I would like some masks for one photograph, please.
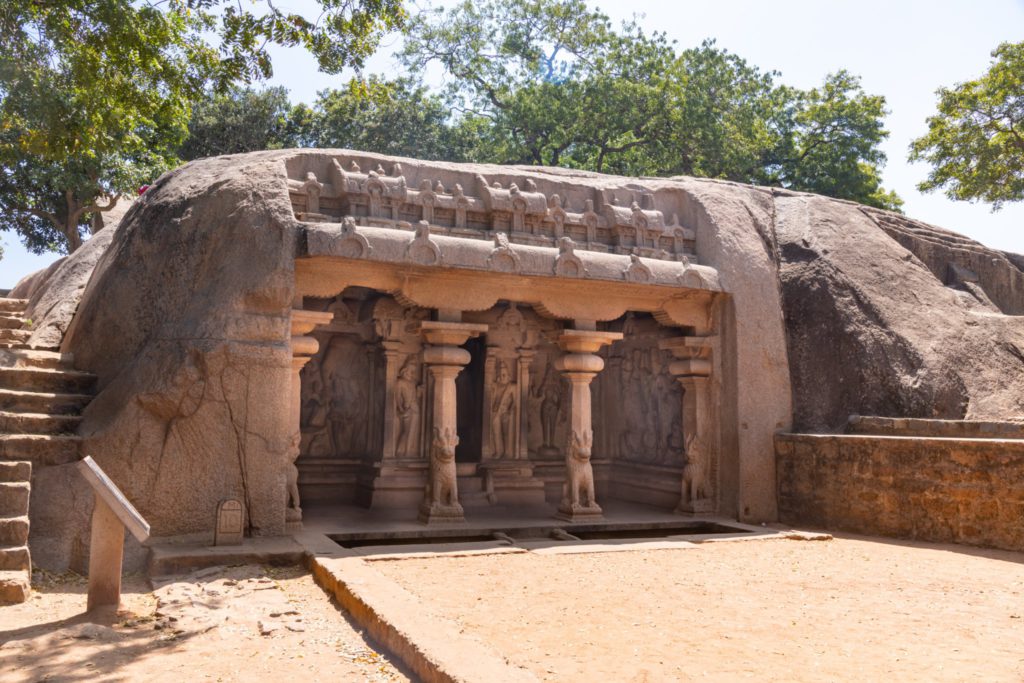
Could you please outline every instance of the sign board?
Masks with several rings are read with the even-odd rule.
[[[122,523],[140,543],[145,542],[149,537],[151,527],[119,489],[90,456],[85,456],[77,465],[81,473],[94,490],[95,494],[101,498]]]

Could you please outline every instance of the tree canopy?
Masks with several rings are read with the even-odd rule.
[[[615,28],[607,16],[578,0],[467,0],[449,9],[442,8],[417,14],[408,24],[402,59],[409,73],[422,73],[431,63],[441,66],[449,82],[444,91],[461,125],[471,121],[479,137],[469,155],[476,161],[556,165],[632,175],[696,175],[807,190],[887,208],[899,208],[900,199],[880,186],[880,169],[886,158],[879,145],[886,138],[884,97],[865,94],[857,78],[843,71],[827,76],[821,87],[805,91],[778,84],[779,73],[763,71],[708,41],[698,47],[681,51],[661,33],[646,34],[634,21]]]
[[[279,9],[268,0],[241,5],[225,0],[62,0],[58,2],[7,0],[0,4],[0,180],[0,229],[17,231],[31,252],[75,250],[91,215],[112,207],[121,195],[132,192],[178,162],[175,152],[186,136],[193,102],[205,97],[210,88],[223,92],[236,82],[247,82],[273,73],[266,47],[273,43],[305,46],[315,55],[324,71],[337,72],[346,66],[360,66],[385,32],[394,29],[404,18],[401,0],[320,0],[323,13],[315,22]]]
[[[943,190],[950,199],[991,202],[995,211],[1004,203],[1024,200],[1024,42],[1002,44],[992,52],[993,61],[987,72],[979,78],[938,91],[938,113],[927,120],[929,132],[911,144],[911,161],[927,161],[932,167],[927,179],[917,186],[923,191]]]
[[[310,19],[263,0],[243,4],[221,0],[8,0],[0,8],[0,230],[16,230],[31,251],[72,250],[80,244],[90,218],[185,158],[294,146],[341,147],[431,159],[553,165],[638,176],[692,175],[806,190],[897,210],[902,201],[880,185],[885,98],[866,93],[857,78],[843,71],[826,76],[820,87],[804,90],[784,86],[777,72],[762,70],[710,41],[682,51],[662,33],[647,33],[634,21],[617,26],[582,0],[466,0],[454,6],[406,15],[402,0],[317,0],[321,16]],[[355,78],[339,89],[321,91],[314,103],[292,105],[284,88],[254,89],[249,85],[274,73],[267,48],[272,44],[306,47],[328,74],[363,65],[387,31],[404,28],[403,73]],[[442,69],[446,85],[436,90],[425,86],[421,76],[433,65]]]

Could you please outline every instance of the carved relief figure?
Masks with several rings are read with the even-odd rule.
[[[365,401],[361,387],[350,378],[338,372],[333,378],[329,414],[332,451],[335,455],[350,455],[360,450],[355,437],[362,424],[362,415],[365,408]]]
[[[300,453],[299,447],[301,440],[301,434],[296,432],[289,443],[288,450],[288,465],[286,469],[287,502],[286,511],[286,521],[301,521],[302,515],[298,485],[298,469],[296,465],[296,461]]]
[[[595,493],[593,471],[591,459],[593,440],[593,432],[588,430],[584,432],[574,431],[571,436],[565,459],[567,471],[567,482],[564,486],[561,507],[565,512],[574,512],[583,510],[597,512],[602,511],[595,501]]]
[[[303,443],[301,447],[302,452],[314,456],[323,455],[330,450],[330,438],[327,427],[328,419],[328,410],[322,395],[323,389],[322,364],[319,356],[314,356],[301,371],[303,386],[302,395],[307,397],[302,406],[301,419],[301,428]]]
[[[455,463],[455,449],[460,441],[454,429],[435,426],[430,451],[430,473],[424,503],[425,507],[433,510],[446,508],[461,515],[462,509],[458,501],[457,484],[457,473]]]
[[[683,471],[681,503],[691,505],[700,501],[707,501],[711,496],[710,485],[708,479],[707,452],[702,443],[696,438],[697,434],[691,434],[686,440],[686,464]]]
[[[512,382],[512,376],[507,364],[503,361],[497,361],[497,374],[493,394],[491,409],[491,436],[493,453],[495,458],[515,457],[513,450],[513,429],[516,386]]]
[[[556,379],[549,373],[545,379],[543,390],[543,398],[541,404],[541,417],[543,437],[543,448],[558,451],[554,444],[555,438],[555,432],[561,404],[561,390]]]
[[[419,431],[420,401],[422,390],[416,379],[417,370],[415,362],[409,358],[401,369],[395,387],[396,414],[399,423],[397,445],[397,457],[402,458],[415,457],[416,437]]]

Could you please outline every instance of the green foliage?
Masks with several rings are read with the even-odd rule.
[[[631,175],[693,175],[775,185],[816,192],[898,210],[901,200],[880,186],[880,168],[886,159],[878,146],[888,133],[883,129],[884,98],[865,94],[857,79],[842,71],[827,77],[822,87],[803,91],[776,84],[776,72],[764,72],[709,42],[679,53],[662,33],[646,34],[632,21],[616,29],[605,14],[590,9],[582,0],[466,1],[448,10],[438,9],[415,16],[409,23],[402,59],[410,73],[421,73],[431,62],[440,65],[451,79],[445,93],[461,126],[470,123],[475,136],[467,156],[477,161],[557,165]]]
[[[0,228],[21,232],[31,252],[76,248],[89,213],[109,204],[101,201],[104,196],[113,197],[130,190],[173,162],[170,146],[184,135],[183,119],[188,115],[188,96],[203,84],[204,71],[216,61],[214,53],[191,39],[200,27],[185,16],[116,0],[46,3],[12,0],[0,6],[0,36],[5,47],[0,53]]]
[[[313,109],[304,115],[307,121],[302,126],[307,132],[299,136],[310,146],[346,148],[372,152],[437,160],[465,160],[467,143],[473,137],[461,134],[461,127],[449,123],[450,111],[440,96],[428,93],[425,87],[408,79],[386,80],[373,76],[364,81],[353,79],[345,89],[321,91]]]
[[[281,10],[268,0],[239,3],[222,0],[4,0],[0,7],[0,229],[19,232],[31,252],[76,249],[92,214],[111,207],[121,195],[132,192],[178,162],[175,154],[186,135],[193,101],[208,99],[208,87],[227,94],[235,81],[247,82],[272,74],[267,48],[270,44],[301,45],[311,50],[324,70],[335,74],[346,66],[361,66],[385,32],[399,26],[404,17],[401,0],[320,0],[322,14],[314,21]],[[227,101],[216,101],[207,105],[227,107]]]
[[[362,68],[367,57],[373,54],[383,35],[402,27],[406,15],[402,0],[318,0],[319,14],[312,19],[279,7],[269,0],[250,0],[244,4],[237,0],[169,0],[169,10],[199,17],[211,30],[215,28],[220,39],[220,55],[217,83],[222,90],[239,81],[248,83],[274,74],[267,46],[274,44],[290,47],[300,46],[308,50],[317,60],[321,71],[334,75],[349,67]]]
[[[767,176],[768,181],[834,197],[853,200],[877,207],[898,209],[903,203],[895,193],[886,191],[881,187],[879,169],[887,159],[878,146],[888,134],[884,129],[882,121],[886,113],[884,97],[865,94],[857,78],[843,71],[827,76],[822,87],[803,92],[795,91],[790,92],[790,118],[784,126],[780,145],[772,160],[777,166]]]
[[[194,106],[188,126],[188,137],[178,150],[178,157],[188,160],[204,157],[297,146],[300,140],[292,116],[293,110],[286,88],[280,87],[257,90],[250,88],[235,87],[225,93],[212,93]]]
[[[918,186],[923,191],[942,189],[948,197],[958,200],[979,200],[992,203],[995,211],[1004,203],[1024,200],[1024,43],[1002,43],[992,54],[994,59],[988,71],[977,79],[939,90],[938,113],[928,119],[928,133],[911,144],[911,161],[927,161],[933,167],[927,179]]]

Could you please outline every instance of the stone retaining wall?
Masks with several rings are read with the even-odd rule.
[[[778,434],[775,439],[780,519],[783,523],[938,542],[951,542],[1024,551],[1024,440],[928,438],[857,435],[822,435]]]
[[[898,418],[867,416],[850,416],[846,429],[847,434],[887,436],[956,438],[961,439],[993,438],[1002,439],[1024,439],[1024,423],[968,420],[948,420],[909,418]]]

